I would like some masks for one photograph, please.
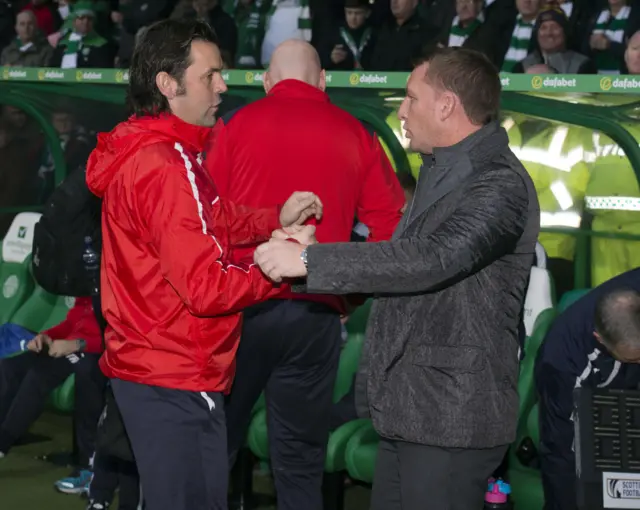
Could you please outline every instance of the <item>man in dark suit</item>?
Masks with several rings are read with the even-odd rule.
[[[400,114],[413,150],[426,154],[415,194],[391,241],[375,243],[314,244],[306,246],[278,238],[257,248],[254,261],[274,280],[306,276],[307,293],[371,293],[375,295],[358,382],[367,386],[355,396],[361,401],[364,393],[375,428],[382,438],[377,459],[372,498],[372,510],[481,509],[488,478],[501,461],[515,434],[517,416],[518,332],[541,216],[535,188],[525,169],[509,149],[507,135],[497,122],[501,84],[497,71],[485,56],[463,48],[438,49],[411,73]],[[280,237],[292,236],[308,245],[308,227],[299,232],[281,232]]]

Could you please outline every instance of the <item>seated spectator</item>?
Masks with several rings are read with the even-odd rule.
[[[536,388],[539,395],[540,435],[539,458],[546,504],[545,510],[572,510],[577,508],[574,442],[573,405],[573,393],[575,388],[637,389],[640,379],[640,269],[634,269],[604,283],[575,303],[556,319],[544,340],[537,358],[534,375]]]
[[[94,313],[90,298],[78,298],[64,321],[58,325],[35,336],[27,345],[29,352],[10,358],[0,360],[0,458],[5,456],[20,438],[24,436],[43,410],[50,393],[71,375],[75,373],[75,407],[74,418],[80,471],[77,486],[57,487],[65,492],[82,492],[90,480],[89,462],[94,451],[98,420],[102,410],[105,379],[98,366],[98,358],[103,349],[100,329]]]
[[[96,15],[92,2],[82,0],[74,4],[70,17],[72,21],[72,27],[58,42],[54,54],[52,65],[65,69],[74,68],[108,68],[113,67],[114,60],[111,47],[108,41],[94,30],[94,22]]]
[[[55,32],[60,28],[62,21],[57,8],[53,3],[48,0],[30,0],[23,10],[27,10],[33,12],[36,18],[38,29],[46,36],[48,36]]]
[[[426,46],[437,38],[437,32],[428,31],[428,24],[420,15],[418,11],[418,0],[391,0],[391,8],[392,18],[381,26],[373,48],[369,66],[371,70],[382,71],[410,71],[413,67],[413,63],[423,52]]]
[[[343,21],[334,25],[330,31],[328,30],[318,42],[317,47],[323,69],[331,70],[369,69],[368,61],[374,41],[374,32],[368,21],[370,10],[368,0],[346,0],[345,4]]]
[[[582,51],[594,60],[598,73],[603,74],[620,74],[624,69],[624,55],[627,39],[640,28],[640,8],[628,0],[608,0],[608,7],[604,9],[592,19],[587,29]]]
[[[586,56],[568,49],[567,44],[569,37],[569,22],[564,12],[558,8],[552,8],[543,11],[538,17],[533,33],[534,47],[532,52],[511,70],[515,73],[524,73],[545,74],[553,73],[572,74],[596,74],[597,70],[593,62]]]
[[[492,54],[491,48],[494,42],[495,36],[491,26],[486,22],[486,15],[483,8],[484,0],[455,0],[456,15],[451,22],[441,32],[438,39],[438,44],[443,47],[463,47],[476,50],[484,53],[491,58]]]
[[[521,62],[532,51],[533,47],[534,39],[532,35],[536,19],[541,9],[542,0],[516,0],[516,5],[518,12],[510,30],[506,30],[504,34],[496,34],[495,51],[495,56],[492,60],[500,67],[503,72],[511,72],[517,63]]]
[[[264,37],[266,21],[270,11],[270,4],[264,1],[244,0],[225,0],[222,5],[223,9],[234,19],[238,31],[235,67],[253,69],[259,66],[262,42]],[[171,17],[183,17],[190,7],[191,0],[180,0]]]
[[[625,53],[625,64],[628,74],[640,74],[640,31],[637,31],[629,40]]]
[[[264,38],[261,44],[261,64],[266,68],[270,62],[271,56],[276,47],[286,40],[291,39],[298,39],[310,42],[312,38],[311,12],[309,4],[309,0],[272,0],[270,10],[267,17]]]
[[[17,37],[6,47],[2,51],[0,58],[0,65],[5,66],[44,67],[49,66],[53,55],[53,50],[47,41],[38,33],[36,17],[32,11],[23,11],[17,15],[16,20],[15,31]]]
[[[582,49],[582,42],[584,38],[584,33],[591,14],[590,7],[592,3],[576,0],[545,0],[545,8],[550,7],[550,8],[557,7],[563,11],[568,20],[568,28],[567,32],[571,38],[567,42],[567,48],[573,50],[580,52]]]
[[[207,21],[209,25],[213,28],[218,38],[218,44],[226,67],[233,67],[238,43],[238,31],[235,22],[232,17],[223,10],[218,0],[192,0],[192,10],[188,11],[186,17],[196,16]]]

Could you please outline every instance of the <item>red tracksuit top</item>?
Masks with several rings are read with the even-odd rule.
[[[69,311],[67,315],[63,321],[57,325],[47,330],[40,332],[50,337],[53,340],[76,340],[81,339],[86,342],[86,347],[85,352],[92,353],[99,353],[103,352],[103,346],[100,328],[95,315],[92,304],[92,298],[76,298],[74,306]]]
[[[301,81],[288,79],[275,85],[266,97],[247,105],[217,121],[204,164],[212,176],[221,197],[252,207],[265,207],[282,203],[295,191],[305,190],[315,192],[324,203],[324,216],[317,224],[316,236],[319,242],[349,242],[355,216],[370,229],[369,241],[388,240],[397,226],[405,200],[403,191],[375,134],[369,132],[356,118],[331,103],[326,93]],[[300,298],[326,302],[342,312],[342,299],[332,296],[305,296],[285,292],[277,298]],[[250,258],[253,249],[244,247],[233,252],[237,259]]]
[[[89,189],[102,199],[102,233],[101,296],[103,313],[108,324],[105,336],[106,350],[100,361],[101,370],[109,377],[150,385],[190,391],[226,392],[230,389],[235,371],[235,355],[240,337],[242,310],[279,292],[256,266],[232,263],[229,250],[235,245],[269,240],[272,230],[279,227],[279,208],[248,210],[219,197],[214,183],[200,164],[200,155],[212,130],[186,123],[173,115],[163,114],[155,117],[132,118],[119,124],[109,133],[101,133],[87,164],[86,178]]]

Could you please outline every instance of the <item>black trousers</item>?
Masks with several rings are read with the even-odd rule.
[[[381,439],[375,469],[370,510],[482,510],[488,479],[500,464],[507,450],[508,445],[487,449],[478,450],[470,449],[449,449]]]
[[[96,454],[93,463],[93,477],[89,489],[89,498],[91,502],[106,503],[105,507],[110,505],[114,497],[116,489],[119,488],[119,503],[118,510],[137,510],[140,502],[140,483],[136,466],[133,462],[126,462],[119,459],[103,456]]]
[[[74,416],[79,457],[77,461],[80,467],[87,467],[95,447],[97,424],[102,411],[104,390],[106,381],[98,366],[99,354],[75,354],[62,358],[53,358],[44,353],[38,354],[28,352],[11,358],[0,360],[0,451],[7,452],[15,442],[23,436],[43,411],[51,391],[64,382],[71,374],[75,374],[75,407]]]
[[[279,510],[322,510],[322,481],[332,406],[332,398],[341,344],[341,328],[338,314],[327,306],[305,301],[283,301],[273,300],[245,310],[242,337],[237,355],[237,369],[235,381],[226,406],[230,460],[232,464],[238,450],[244,445],[252,408],[264,389],[266,398],[270,456]]]
[[[227,510],[228,463],[225,420],[223,396],[219,393],[191,392],[150,386],[114,379],[111,384],[134,454],[142,487],[142,492],[146,510]]]

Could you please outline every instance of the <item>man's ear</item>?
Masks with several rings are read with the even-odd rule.
[[[167,98],[167,100],[173,100],[177,95],[178,85],[176,80],[169,75],[169,74],[165,72],[161,72],[156,75],[156,84],[161,94]]]
[[[457,105],[459,105],[459,101],[455,95],[450,92],[446,91],[442,93],[440,99],[440,116],[442,121],[446,120],[452,115]]]
[[[269,71],[267,70],[264,74],[263,85],[263,87],[267,95],[269,92],[272,87],[272,82]]]
[[[318,84],[318,88],[322,91],[326,91],[326,73],[324,69],[322,69],[320,75]]]

